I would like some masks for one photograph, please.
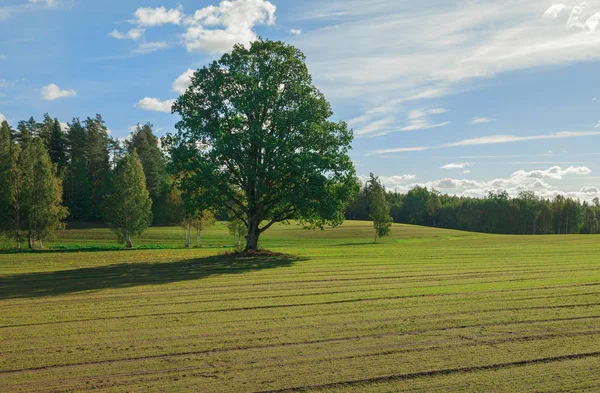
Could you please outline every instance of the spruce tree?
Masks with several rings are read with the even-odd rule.
[[[104,216],[114,233],[115,232],[120,243],[126,243],[127,248],[133,248],[131,237],[140,235],[152,222],[152,200],[150,199],[142,166],[136,150],[124,156],[119,162],[111,178],[110,191],[105,201],[105,207]]]
[[[91,191],[91,196],[90,200],[92,208],[88,210],[87,220],[98,220],[102,218],[102,211],[96,207],[101,206],[106,192],[109,173],[109,168],[108,131],[102,118],[99,114],[94,118],[88,118],[84,123],[86,131],[87,141],[86,149],[87,155],[87,166]]]
[[[55,118],[52,122],[52,126],[50,132],[48,146],[47,146],[51,161],[57,165],[58,174],[62,175],[64,171],[67,162],[65,140],[65,136],[60,123],[58,119]]]
[[[10,188],[10,181],[9,183],[11,164],[11,150],[12,146],[10,129],[7,122],[4,120],[0,126],[0,234],[8,231],[11,225],[9,225],[12,215],[11,209]]]
[[[155,223],[164,223],[165,219],[165,201],[166,197],[168,176],[166,170],[166,161],[164,155],[159,146],[159,139],[153,134],[152,125],[148,123],[142,126],[138,125],[126,142],[127,151],[131,152],[135,149],[139,156],[142,163],[146,180],[146,185],[153,202],[153,214]]]
[[[65,185],[64,189],[65,203],[69,210],[71,220],[86,220],[90,216],[92,193],[89,177],[87,153],[87,136],[86,132],[78,118],[74,118],[70,124],[66,138],[69,164],[65,174]]]
[[[374,243],[376,243],[377,239],[389,235],[392,221],[392,217],[390,215],[390,206],[385,197],[385,193],[383,188],[377,177],[370,173],[370,178],[367,184],[367,190],[369,213],[370,218],[373,220],[374,229],[375,229]]]

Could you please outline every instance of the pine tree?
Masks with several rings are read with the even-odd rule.
[[[87,136],[86,132],[78,118],[74,118],[69,125],[66,139],[69,164],[65,174],[65,180],[64,195],[65,203],[70,212],[70,218],[74,220],[86,220],[90,216],[92,192],[89,177],[87,154]]]
[[[12,216],[11,207],[10,184],[10,174],[12,154],[11,153],[12,146],[10,129],[7,122],[4,120],[0,126],[0,233],[6,233],[10,228],[9,224]]]
[[[87,166],[91,191],[91,196],[90,200],[92,208],[88,210],[88,220],[98,220],[102,218],[102,210],[95,207],[101,206],[106,192],[109,173],[109,168],[108,131],[102,118],[99,114],[95,119],[89,118],[84,122],[87,136],[87,144],[86,148],[87,156]]]
[[[370,179],[367,184],[367,190],[369,210],[369,215],[373,222],[375,232],[374,243],[376,243],[378,238],[384,237],[389,235],[392,221],[393,221],[390,215],[390,207],[385,197],[385,193],[383,188],[377,177],[370,173]]]
[[[110,192],[106,199],[104,215],[111,228],[115,232],[120,243],[125,242],[128,248],[134,247],[130,238],[141,234],[152,223],[152,201],[146,188],[146,183],[141,162],[135,149],[132,153],[126,155],[119,161],[111,179]]]
[[[65,141],[65,136],[60,123],[58,119],[55,118],[52,122],[52,126],[50,132],[48,145],[47,147],[52,163],[56,164],[58,172],[62,177],[67,161]]]

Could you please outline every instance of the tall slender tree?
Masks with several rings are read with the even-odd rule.
[[[102,210],[96,207],[101,206],[108,186],[108,177],[110,172],[108,142],[109,141],[108,130],[102,117],[98,114],[95,118],[87,118],[84,123],[86,131],[87,141],[86,151],[87,153],[87,166],[91,191],[91,203],[94,208],[89,210],[88,220],[98,220],[102,219]]]
[[[373,222],[375,232],[374,239],[374,243],[376,243],[378,238],[384,237],[389,235],[391,229],[392,219],[390,215],[390,206],[385,197],[385,192],[378,178],[371,174],[370,173],[370,178],[367,184],[367,190],[369,211],[369,215]]]
[[[133,248],[132,237],[140,235],[152,222],[152,201],[146,188],[146,182],[142,165],[135,149],[133,152],[124,156],[119,162],[112,176],[108,195],[105,201],[105,217],[111,228],[117,235],[118,241],[126,244],[127,248]]]
[[[32,161],[31,172],[26,175],[32,179],[28,184],[29,188],[26,201],[27,213],[28,233],[30,248],[33,248],[33,242],[38,240],[40,247],[43,247],[43,241],[52,235],[55,230],[63,227],[62,221],[67,217],[68,213],[67,209],[62,205],[62,184],[56,173],[57,169],[56,165],[52,163],[41,138],[35,138],[23,153],[31,155],[28,159]]]
[[[165,157],[159,146],[159,140],[154,134],[152,128],[152,124],[147,123],[143,125],[138,124],[136,128],[125,143],[128,151],[131,152],[135,149],[139,156],[142,163],[146,180],[146,185],[153,202],[153,215],[155,223],[165,223],[165,199],[168,188],[168,177],[166,169],[166,162]]]
[[[92,203],[92,191],[89,178],[87,149],[88,141],[86,131],[78,118],[74,118],[69,125],[67,135],[67,148],[69,160],[69,164],[65,174],[65,178],[64,195],[65,203],[70,212],[70,218],[73,220],[87,220],[91,215],[90,211],[94,206]]]

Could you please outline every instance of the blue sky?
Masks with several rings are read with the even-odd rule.
[[[188,71],[201,67],[231,48],[233,42],[247,43],[259,36],[287,41],[303,50],[315,83],[332,103],[336,119],[346,120],[355,131],[353,157],[359,175],[378,174],[388,188],[404,191],[418,183],[454,194],[480,196],[504,188],[512,194],[529,189],[549,198],[558,192],[589,200],[600,194],[600,0],[564,2],[539,0],[479,1],[330,0],[324,1],[232,0],[228,1],[0,0],[0,116],[13,124],[32,115],[38,119],[46,112],[64,122],[101,113],[113,135],[124,139],[134,124],[151,121],[161,135],[172,130],[177,117],[169,113],[170,102],[186,87]]]

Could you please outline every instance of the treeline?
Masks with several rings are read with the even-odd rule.
[[[5,120],[0,126],[0,232],[16,240],[19,247],[26,239],[30,248],[48,238],[54,230],[61,227],[64,220],[94,222],[105,222],[113,226],[115,219],[114,207],[116,202],[113,196],[119,194],[125,183],[117,181],[119,164],[124,158],[134,155],[143,170],[141,179],[151,201],[151,215],[148,224],[169,225],[188,223],[198,226],[198,218],[187,212],[181,197],[181,192],[175,187],[167,172],[168,161],[160,147],[159,139],[154,135],[151,124],[139,125],[124,143],[111,137],[103,119],[100,115],[82,120],[75,118],[65,125],[45,114],[43,121],[37,122],[34,118],[19,122],[15,130]],[[129,167],[134,168],[137,163],[130,163]]]
[[[529,191],[525,191],[513,198],[506,192],[491,193],[485,198],[462,197],[444,194],[422,187],[416,187],[405,194],[387,191],[385,195],[390,207],[390,213],[395,223],[402,223],[478,232],[502,234],[583,234],[600,233],[600,201],[596,197],[591,204],[559,195],[551,199],[544,199]],[[346,219],[359,220],[369,220],[368,188],[363,188],[347,208],[345,214]]]

